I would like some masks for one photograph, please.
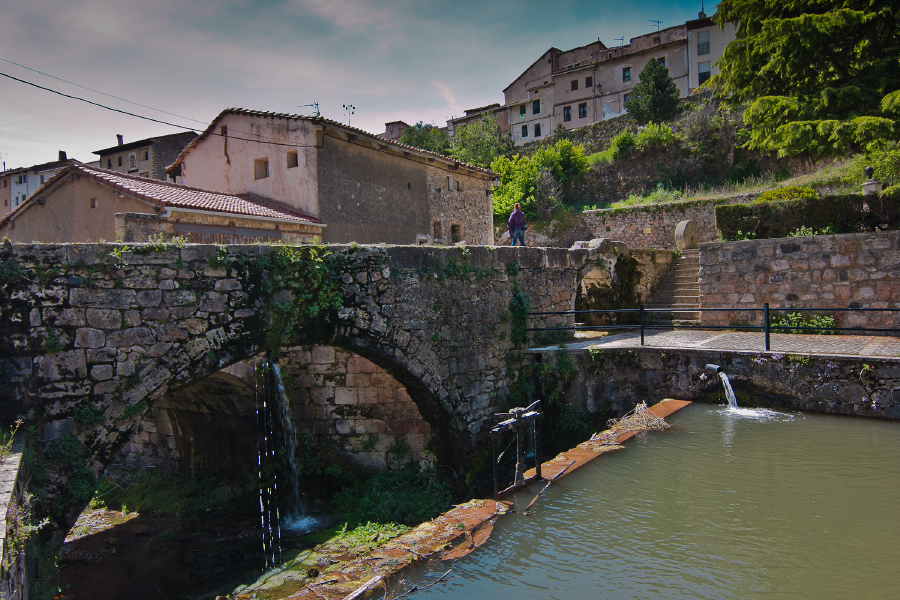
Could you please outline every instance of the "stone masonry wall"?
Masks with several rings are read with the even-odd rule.
[[[733,321],[744,321],[758,324],[762,322],[762,313],[741,312],[741,308],[761,308],[767,302],[771,308],[821,308],[828,315],[828,308],[898,308],[898,312],[859,314],[840,312],[833,314],[840,327],[897,327],[900,309],[897,305],[900,294],[900,231],[741,241],[704,244],[700,246],[700,282],[701,308],[737,308],[734,312],[702,312],[702,321],[707,324],[726,325]]]
[[[754,195],[743,195],[734,197],[725,201],[703,200],[610,209],[589,210],[582,212],[582,218],[597,238],[605,238],[625,242],[629,247],[675,249],[675,229],[680,221],[691,220],[697,224],[701,242],[711,242],[719,239],[716,228],[714,210],[715,205],[723,203],[732,204],[747,203],[753,200]]]
[[[370,470],[398,469],[411,462],[424,465],[433,463],[434,456],[426,450],[427,437],[431,428],[404,387],[386,371],[365,358],[348,351],[328,346],[316,345],[289,349],[279,361],[299,436],[308,433],[327,439],[328,445],[348,466]]]

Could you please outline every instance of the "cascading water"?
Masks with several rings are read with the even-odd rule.
[[[258,463],[258,473],[260,489],[260,503],[262,538],[264,558],[264,571],[281,562],[281,542],[280,517],[278,505],[277,471],[275,463],[275,446],[271,396],[268,363],[264,362],[260,366],[263,373],[263,393],[259,394],[259,385],[257,385],[256,400]]]
[[[738,406],[736,398],[729,380],[727,376],[723,371],[719,371],[718,376],[722,382],[730,409],[738,409]]]

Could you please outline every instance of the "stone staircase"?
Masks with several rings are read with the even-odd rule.
[[[683,250],[667,273],[660,280],[656,293],[645,302],[645,308],[664,309],[672,311],[671,320],[676,323],[684,323],[698,321],[700,317],[699,290],[699,250]],[[661,315],[654,320],[669,320]]]

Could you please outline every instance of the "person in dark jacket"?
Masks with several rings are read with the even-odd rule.
[[[508,224],[511,242],[511,246],[516,246],[516,240],[518,240],[521,246],[525,246],[524,241],[524,233],[527,228],[525,216],[521,209],[520,203],[515,203],[514,210],[509,218]]]

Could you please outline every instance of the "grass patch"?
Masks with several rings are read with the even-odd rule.
[[[353,528],[365,523],[397,523],[414,525],[434,517],[448,509],[451,504],[451,493],[436,477],[434,471],[420,471],[414,467],[409,467],[401,471],[378,472],[367,481],[361,481],[346,487],[335,495],[334,504],[343,520]]]

